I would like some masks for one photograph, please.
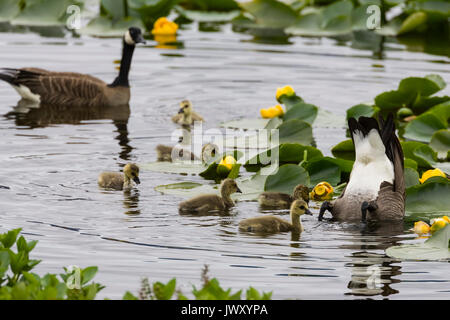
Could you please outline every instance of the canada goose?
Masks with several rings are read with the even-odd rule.
[[[307,203],[303,200],[299,199],[292,202],[290,209],[291,222],[285,220],[279,217],[275,216],[261,216],[253,218],[249,218],[241,221],[239,224],[239,230],[244,231],[250,232],[271,233],[293,231],[299,233],[305,231],[301,223],[300,216],[304,214],[312,215],[313,214],[309,211]]]
[[[177,114],[172,117],[172,121],[175,123],[182,125],[192,125],[195,121],[199,121],[203,122],[204,120],[201,116],[194,111],[193,112],[193,107],[191,102],[187,100],[183,100],[180,104],[180,108]]]
[[[294,200],[301,199],[308,203],[309,201],[309,189],[305,185],[299,184],[294,188],[292,196],[288,194],[279,192],[265,192],[261,193],[258,199],[259,204],[264,207],[273,207],[282,209],[285,208],[289,208]]]
[[[123,174],[115,172],[104,172],[100,174],[98,179],[98,183],[100,187],[105,188],[119,190],[127,190],[131,189],[133,185],[133,180],[135,184],[140,184],[139,173],[139,167],[135,164],[130,163],[125,166],[123,170]]]
[[[221,183],[220,190],[221,196],[213,194],[200,195],[191,199],[184,201],[179,204],[179,212],[200,213],[206,213],[210,211],[224,211],[235,205],[233,201],[230,196],[231,194],[236,192],[241,193],[241,191],[234,180],[227,178]]]
[[[361,117],[357,120],[350,118],[348,123],[355,149],[355,160],[348,184],[339,198],[331,202],[325,201],[320,210],[319,219],[321,221],[326,209],[330,211],[334,220],[398,220],[403,219],[405,208],[405,191],[403,151],[395,132],[394,120],[391,113],[385,122],[380,116],[380,127],[375,118]]]
[[[123,47],[121,63],[119,74],[111,84],[107,84],[103,81],[95,77],[85,74],[66,72],[57,72],[49,71],[38,68],[25,68],[19,69],[3,68],[0,74],[0,79],[5,81],[11,85],[19,94],[22,98],[40,103],[63,105],[91,107],[96,106],[114,106],[128,104],[130,97],[130,90],[128,76],[134,48],[137,43],[145,43],[139,28],[130,27],[123,37]]]
[[[193,153],[187,150],[181,148],[163,145],[159,144],[156,148],[157,154],[157,161],[167,161],[172,162],[173,160],[172,156],[174,151],[177,159],[186,160],[198,160],[200,159]],[[208,163],[218,152],[218,146],[210,143],[206,143],[202,148],[201,154],[201,158],[204,163]]]

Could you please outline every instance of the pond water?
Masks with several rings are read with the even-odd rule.
[[[358,224],[318,222],[316,216],[303,217],[305,232],[297,239],[286,233],[263,237],[239,232],[236,227],[241,219],[261,214],[256,202],[239,202],[229,216],[179,216],[178,209],[179,197],[161,194],[153,189],[158,185],[186,181],[210,183],[199,177],[142,171],[140,188],[129,193],[106,191],[97,188],[97,175],[104,170],[119,171],[128,160],[143,164],[156,160],[155,146],[159,143],[172,144],[171,135],[176,126],[169,121],[182,99],[190,99],[199,113],[206,119],[205,128],[218,128],[221,122],[246,117],[258,117],[260,108],[275,105],[275,88],[289,84],[308,102],[343,117],[350,106],[373,99],[378,93],[395,88],[401,78],[438,73],[450,84],[450,70],[448,57],[407,51],[399,44],[385,43],[384,59],[380,59],[370,51],[354,49],[330,39],[292,38],[279,44],[253,40],[252,36],[233,32],[228,24],[221,26],[217,32],[199,32],[195,23],[178,36],[179,47],[159,47],[152,41],[136,49],[130,76],[132,95],[129,109],[84,111],[55,108],[28,111],[21,106],[16,107],[19,96],[6,83],[0,82],[0,184],[11,189],[0,189],[0,231],[21,227],[27,238],[39,240],[32,257],[44,260],[35,268],[38,273],[61,273],[63,265],[99,266],[96,280],[106,286],[98,297],[121,298],[126,290],[137,292],[141,277],[149,277],[150,281],[166,281],[176,276],[179,288],[187,294],[193,285],[200,285],[200,273],[204,264],[209,264],[211,277],[217,277],[223,286],[242,290],[250,285],[262,291],[273,291],[274,299],[352,299],[366,297],[377,299],[450,299],[449,262],[397,261],[384,256],[384,249],[391,245],[419,241],[408,231],[409,225],[382,225],[367,229]],[[0,33],[0,59],[2,68],[32,66],[55,70],[89,73],[111,82],[116,74],[114,60],[120,59],[120,40],[114,39],[41,37],[37,33]],[[345,137],[344,128],[331,128],[313,131],[318,148],[329,155],[330,148]],[[277,211],[280,216],[288,218],[288,211]]]

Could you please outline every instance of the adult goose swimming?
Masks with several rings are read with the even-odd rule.
[[[319,218],[321,221],[326,210],[330,211],[334,220],[363,220],[400,220],[404,218],[405,203],[404,158],[402,148],[395,132],[394,120],[391,113],[385,122],[380,116],[379,125],[375,118],[361,117],[357,120],[353,118],[349,119],[348,123],[355,150],[355,159],[349,181],[341,196],[332,202],[325,201],[320,209]]]
[[[33,101],[37,103],[56,105],[64,105],[90,107],[107,106],[116,106],[128,104],[130,97],[130,90],[128,76],[134,50],[137,43],[145,43],[140,29],[135,27],[130,27],[123,37],[123,45],[122,56],[119,74],[111,84],[108,84],[98,78],[85,74],[69,72],[55,72],[37,68],[24,68],[20,69],[2,68],[0,74],[0,79],[10,84],[19,94],[24,99]]]

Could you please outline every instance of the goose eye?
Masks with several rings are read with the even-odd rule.
[[[300,209],[304,210],[305,208],[303,205],[301,207],[300,205]]]

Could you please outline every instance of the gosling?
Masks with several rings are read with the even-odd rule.
[[[130,163],[125,166],[123,170],[123,174],[115,172],[104,172],[99,175],[98,181],[98,185],[103,188],[119,190],[130,190],[133,186],[133,182],[140,185],[139,172],[139,167],[135,164]]]
[[[193,153],[187,150],[170,146],[162,145],[161,144],[156,146],[157,158],[158,161],[165,161],[172,162],[173,160],[172,155],[175,148],[175,154],[178,159],[186,160],[190,158],[191,161],[200,159]],[[218,146],[214,144],[208,143],[202,147],[201,158],[202,162],[209,163],[214,158],[218,152]]]
[[[258,199],[259,204],[263,207],[272,207],[282,209],[289,209],[293,201],[301,199],[308,203],[309,201],[309,190],[307,186],[300,184],[294,188],[292,197],[291,195],[279,192],[265,192],[261,193]]]
[[[241,231],[263,233],[271,233],[286,232],[290,231],[300,233],[304,231],[300,218],[301,215],[306,214],[311,215],[313,214],[309,211],[307,203],[303,200],[296,200],[292,202],[290,209],[291,222],[285,220],[275,216],[261,216],[253,218],[242,220],[239,224],[239,230]]]
[[[213,194],[200,195],[191,199],[184,201],[179,204],[179,211],[182,213],[207,213],[211,211],[225,211],[234,206],[235,204],[231,198],[230,195],[236,192],[242,193],[237,184],[233,179],[226,178],[222,183],[220,187],[221,196]]]
[[[204,120],[201,116],[194,111],[193,112],[193,107],[191,102],[187,100],[183,100],[180,104],[180,108],[177,114],[172,117],[172,121],[175,123],[185,126],[189,126],[193,124],[194,122],[199,121],[203,122]]]

